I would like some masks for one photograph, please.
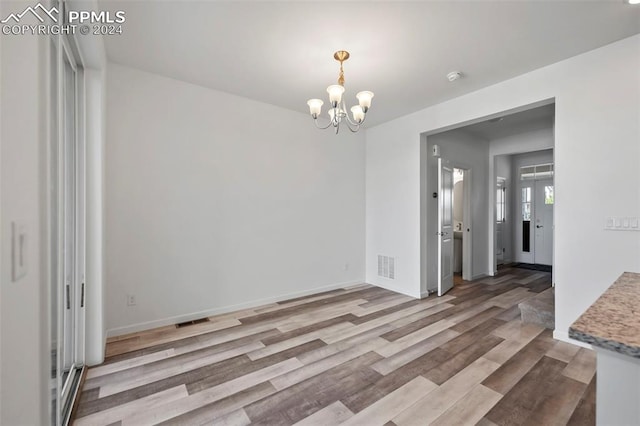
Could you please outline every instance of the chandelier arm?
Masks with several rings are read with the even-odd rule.
[[[359,127],[360,123],[352,121],[352,120],[347,113],[345,117],[349,124],[355,126]]]
[[[363,124],[366,118],[366,113],[365,113],[362,121],[358,123],[353,121],[352,120],[347,112],[346,106],[344,100],[343,98],[342,104],[342,108],[345,112],[345,117],[348,123],[356,128],[355,132]]]
[[[331,121],[325,126],[320,126],[318,123],[317,117],[315,120],[314,118],[314,122],[317,128],[323,130],[328,128],[334,123]]]
[[[347,126],[349,130],[353,133],[355,133],[359,131],[360,125],[356,124],[355,124],[353,128],[349,119],[347,122]]]

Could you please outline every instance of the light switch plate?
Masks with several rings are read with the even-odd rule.
[[[608,229],[613,228],[614,224],[614,220],[613,217],[607,217],[606,220],[605,228]]]
[[[614,231],[640,231],[640,217],[637,216],[625,217],[607,216],[605,219],[605,224],[604,229]]]
[[[27,246],[27,237],[26,224],[19,222],[12,222],[12,242],[11,246],[12,264],[12,281],[14,282],[25,276],[27,272],[27,265],[26,261],[27,253],[26,254]]]

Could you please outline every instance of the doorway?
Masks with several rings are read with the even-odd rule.
[[[453,172],[453,243],[454,247],[453,258],[453,270],[454,276],[463,276],[463,254],[463,248],[464,234],[463,230],[465,225],[464,208],[464,176],[466,170],[454,167]]]
[[[553,263],[553,211],[555,200],[554,195],[554,175],[553,150],[546,150],[512,156],[512,160],[516,179],[515,185],[516,215],[513,231],[514,262],[519,265],[542,270],[551,271]],[[496,227],[496,240],[498,230]]]
[[[462,280],[467,281],[497,275],[497,264],[506,265],[516,261],[516,251],[523,255],[521,248],[522,241],[516,241],[516,228],[518,223],[522,226],[519,210],[521,206],[517,168],[510,163],[506,164],[497,162],[499,158],[512,158],[523,153],[539,150],[550,152],[549,164],[553,162],[554,126],[555,107],[553,98],[487,117],[421,134],[420,156],[421,204],[421,297],[438,291],[438,281],[442,279],[441,271],[445,270],[446,252],[440,253],[441,225],[438,219],[439,197],[441,190],[438,186],[439,176],[438,159],[447,160],[452,168],[466,169],[462,185],[462,192],[472,194],[467,198],[469,205],[469,219],[463,219],[461,241],[457,242],[462,245],[462,262],[459,261],[456,238],[453,238],[454,253],[452,269],[457,273],[462,263]],[[553,226],[548,235],[542,229],[550,227],[541,223],[539,229],[534,222],[529,236],[531,245],[535,243],[536,233],[533,229],[542,230],[537,233],[539,241],[553,246]],[[472,168],[474,175],[474,182],[466,178]],[[455,232],[460,226],[454,218],[452,225]],[[541,222],[550,220],[541,217]],[[534,258],[527,263],[535,263]]]
[[[470,273],[470,228],[471,217],[470,210],[470,169],[465,169],[443,158],[438,158],[438,191],[436,195],[437,203],[437,280],[437,293],[440,297],[453,288],[457,277],[458,281],[463,275]],[[465,188],[465,176],[468,182]]]
[[[443,161],[439,158],[439,174],[441,181],[439,198],[440,198],[438,222],[439,232],[438,262],[440,269],[438,277],[438,295],[442,296],[454,286],[456,281],[461,279],[466,268],[464,260],[465,248],[465,228],[465,223],[470,224],[469,204],[466,200],[465,193],[464,178],[467,170],[451,166],[450,162],[446,162],[447,165],[443,165]]]

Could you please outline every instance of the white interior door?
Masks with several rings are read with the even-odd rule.
[[[438,295],[441,296],[453,287],[453,168],[444,162],[440,157],[438,160],[438,181],[439,185],[438,200]]]
[[[535,182],[534,215],[535,248],[534,255],[536,264],[548,265],[552,265],[553,261],[553,216],[554,194],[554,186],[552,178],[551,179],[539,180]]]

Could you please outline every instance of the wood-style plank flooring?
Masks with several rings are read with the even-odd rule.
[[[455,287],[446,295],[418,300],[366,284],[212,317],[206,322],[181,328],[170,327],[109,339],[106,363],[88,370],[75,415],[75,425],[217,424],[222,425],[428,425],[595,425],[595,357],[592,351],[554,340],[550,330],[520,322],[518,303],[550,287],[549,273],[506,267],[496,276],[469,283],[457,278]]]

